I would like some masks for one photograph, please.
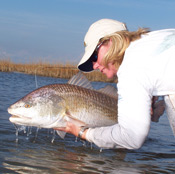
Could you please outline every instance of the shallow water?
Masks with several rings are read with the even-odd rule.
[[[7,108],[13,103],[29,92],[35,89],[35,76],[18,73],[6,73],[0,72],[0,173],[52,173],[50,174],[63,173],[69,174],[76,173],[89,173],[93,174],[100,173],[129,173],[133,174],[140,173],[175,173],[175,139],[170,128],[167,118],[165,113],[161,118],[159,123],[152,123],[150,132],[148,137],[142,148],[138,150],[122,150],[118,149],[114,150],[103,150],[100,153],[100,149],[94,145],[91,146],[90,144],[82,142],[71,135],[66,135],[64,140],[56,136],[53,143],[51,142],[53,137],[53,131],[45,129],[40,129],[36,138],[36,128],[32,128],[32,132],[29,136],[23,131],[19,132],[18,138],[18,142],[16,142],[15,128],[13,124],[10,123],[8,119],[10,115],[7,112]],[[49,78],[47,77],[37,77],[38,86],[55,83],[65,83],[68,81],[64,79]],[[93,82],[93,86],[97,89],[106,85],[105,83]]]

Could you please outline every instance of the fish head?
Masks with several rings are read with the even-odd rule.
[[[22,125],[30,126],[34,126],[46,128],[51,128],[60,120],[61,120],[66,111],[65,100],[60,96],[56,93],[56,91],[49,88],[41,88],[39,89],[34,91],[30,93],[13,104],[8,108],[8,112],[12,115],[9,119],[12,123]]]

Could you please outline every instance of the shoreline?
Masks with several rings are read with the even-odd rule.
[[[78,68],[74,65],[66,64],[53,64],[40,62],[38,63],[26,63],[24,64],[20,63],[16,63],[12,62],[9,60],[0,60],[0,72],[16,72],[34,75],[38,75],[42,76],[59,78],[70,79],[71,77],[79,72]],[[82,73],[91,81],[96,81],[103,82],[114,83],[117,81],[114,79],[107,79],[107,77],[100,72],[98,71],[92,71],[94,72],[86,73]]]

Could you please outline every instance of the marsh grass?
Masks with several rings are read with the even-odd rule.
[[[3,72],[18,72],[35,75],[51,77],[60,78],[70,79],[73,75],[77,74],[79,71],[76,66],[77,65],[72,65],[68,63],[66,64],[60,64],[62,63],[54,64],[46,63],[42,62],[34,63],[28,63],[24,64],[20,63],[14,63],[10,60],[0,60],[0,71]],[[91,81],[113,82],[116,82],[116,80],[112,79],[107,79],[105,75],[104,76],[101,72],[95,71],[94,71],[90,73],[84,73],[87,78]]]

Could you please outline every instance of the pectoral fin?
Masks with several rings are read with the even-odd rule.
[[[86,123],[72,116],[69,112],[70,111],[66,111],[66,116],[64,118],[65,120],[71,122],[76,125],[79,126],[88,126],[85,124]]]
[[[71,122],[76,125],[79,126],[83,126],[87,125],[83,122],[75,118],[70,116],[67,116],[65,117],[66,121]]]
[[[63,140],[66,134],[66,132],[62,131],[56,130],[57,133]]]
[[[61,123],[61,121],[65,124],[62,124],[63,127],[66,126],[66,122],[69,121],[67,122],[72,122],[74,124],[78,126],[88,126],[82,121],[77,119],[72,116],[71,115],[67,110],[62,118],[64,120],[60,120]],[[56,130],[57,133],[63,140],[66,134],[66,132],[58,130]]]

